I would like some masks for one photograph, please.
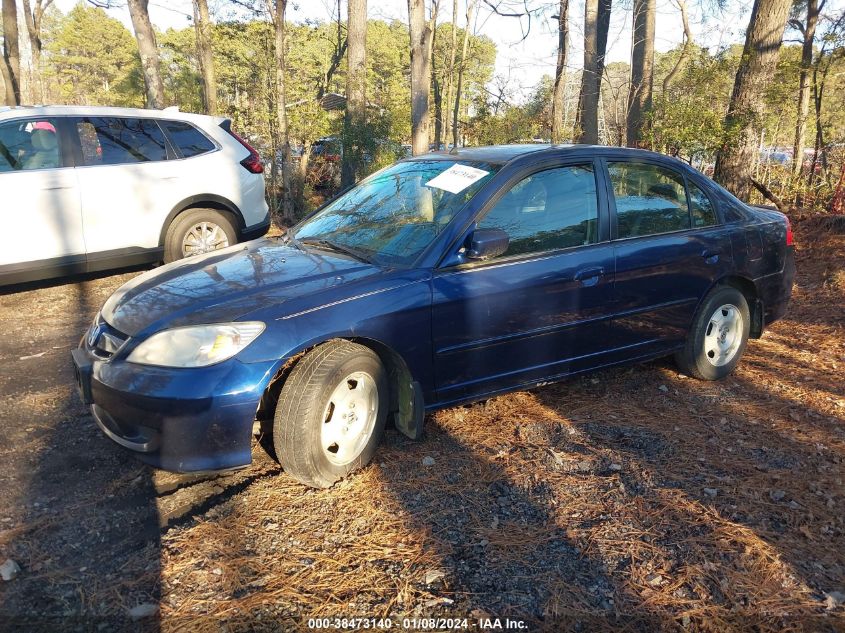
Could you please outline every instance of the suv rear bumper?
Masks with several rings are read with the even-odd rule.
[[[268,212],[264,219],[258,223],[242,229],[240,235],[240,241],[247,241],[259,238],[265,235],[269,230],[271,223],[269,212]]]

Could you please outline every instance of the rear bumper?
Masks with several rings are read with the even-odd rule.
[[[247,465],[251,462],[252,430],[257,408],[265,387],[274,373],[277,363],[244,364],[234,359],[212,367],[192,369],[172,369],[137,365],[121,361],[110,362],[98,359],[81,348],[74,351],[73,358],[83,400],[87,394],[94,420],[106,436],[145,463],[168,471],[185,472],[225,470]]]
[[[788,247],[783,270],[778,273],[761,278],[757,283],[760,296],[762,298],[764,307],[763,324],[767,326],[785,315],[791,298],[793,286],[796,274],[796,267],[794,257],[794,248]]]
[[[260,222],[251,226],[241,229],[240,241],[247,241],[259,238],[265,235],[269,230],[271,223],[269,212],[264,219]]]

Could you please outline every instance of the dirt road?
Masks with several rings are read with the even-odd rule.
[[[845,238],[799,226],[799,275],[792,310],[761,341],[753,341],[737,374],[720,383],[702,383],[679,375],[670,360],[616,370],[443,412],[429,418],[424,441],[414,443],[391,431],[372,466],[327,491],[311,491],[289,481],[258,447],[253,467],[218,479],[178,477],[144,468],[101,435],[74,392],[69,353],[107,295],[137,272],[24,289],[0,294],[0,563],[11,557],[22,569],[15,579],[0,583],[0,630],[282,631],[307,628],[310,617],[389,618],[394,629],[433,616],[467,618],[467,631],[490,618],[521,620],[529,630],[782,630],[845,631],[845,333]]]

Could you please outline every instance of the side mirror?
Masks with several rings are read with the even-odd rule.
[[[504,253],[508,249],[509,243],[509,238],[505,231],[495,228],[489,229],[476,229],[473,233],[469,235],[466,242],[467,246],[466,254],[466,258],[472,260],[483,260],[493,258]]]

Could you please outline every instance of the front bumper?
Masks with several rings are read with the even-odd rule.
[[[215,471],[245,466],[251,462],[252,429],[259,401],[278,364],[274,362],[245,364],[233,359],[210,367],[187,369],[154,367],[100,359],[85,348],[84,342],[72,355],[82,402],[90,405],[95,420],[105,435],[144,462],[161,469],[178,472]]]

